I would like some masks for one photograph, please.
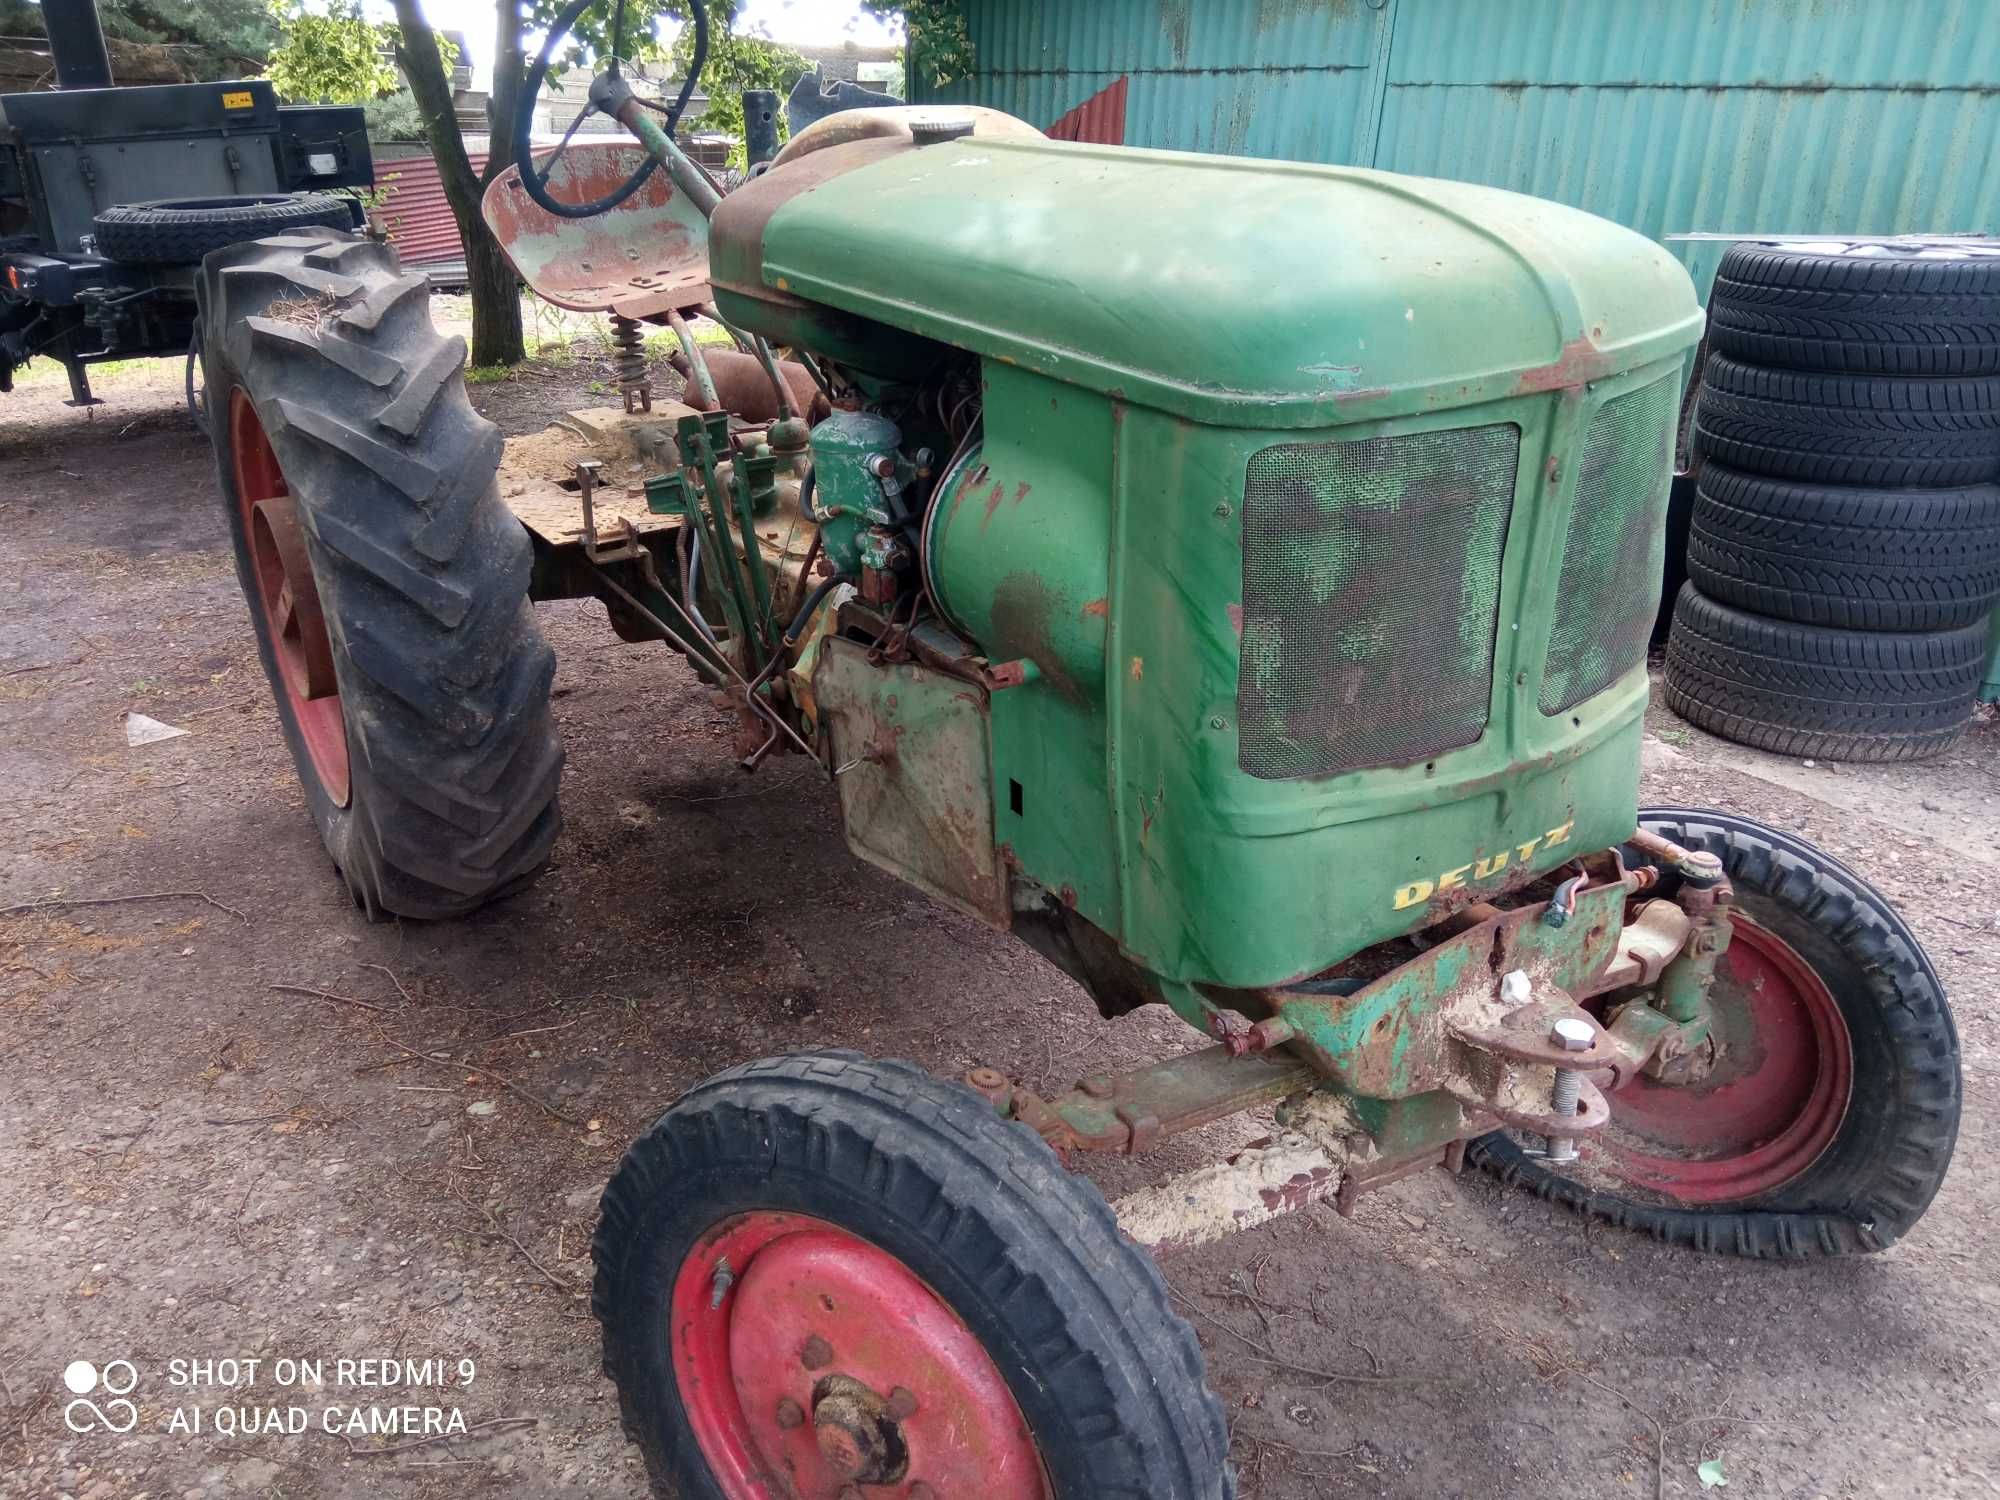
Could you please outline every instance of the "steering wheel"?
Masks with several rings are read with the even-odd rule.
[[[671,136],[690,100],[706,58],[709,36],[703,0],[686,0],[696,32],[690,65],[676,100],[671,107],[635,95],[621,77],[619,57],[624,31],[624,0],[616,0],[610,56],[604,73],[592,81],[589,98],[543,166],[534,162],[532,142],[533,105],[547,78],[552,54],[595,0],[571,0],[550,28],[524,82],[516,126],[514,153],[521,183],[532,200],[546,211],[561,218],[582,219],[608,211],[632,196],[660,166],[651,154],[622,185],[600,198],[586,203],[564,203],[548,192],[548,169],[559,159],[577,129],[594,110],[614,115],[627,99],[664,115],[664,130]]]

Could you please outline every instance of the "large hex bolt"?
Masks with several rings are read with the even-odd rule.
[[[1557,1066],[1551,1097],[1551,1112],[1558,1118],[1573,1117],[1577,1111],[1582,1075],[1579,1069]],[[1566,1052],[1582,1052],[1591,1049],[1595,1034],[1588,1022],[1572,1017],[1556,1020],[1549,1035],[1551,1043]],[[1547,1140],[1547,1160],[1565,1164],[1576,1159],[1577,1145],[1573,1136],[1549,1136]]]

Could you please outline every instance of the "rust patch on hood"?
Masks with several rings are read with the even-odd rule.
[[[1565,344],[1557,361],[1525,371],[1516,380],[1515,394],[1533,394],[1582,385],[1612,372],[1615,364],[1613,357],[1597,347],[1588,335],[1581,335]]]

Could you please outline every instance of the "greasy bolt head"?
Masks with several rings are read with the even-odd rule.
[[[891,1390],[886,1405],[886,1409],[890,1417],[898,1422],[907,1420],[915,1414],[918,1409],[918,1401],[914,1394],[905,1387],[897,1386]]]
[[[817,1445],[825,1462],[842,1480],[866,1487],[898,1483],[908,1471],[908,1450],[884,1399],[863,1383],[848,1376],[833,1373],[816,1383],[812,1417]]]
[[[832,1421],[816,1422],[816,1440],[823,1457],[835,1472],[844,1475],[857,1475],[869,1462],[872,1455],[865,1451],[850,1428]]]
[[[1720,882],[1724,874],[1724,866],[1720,857],[1708,851],[1696,850],[1687,852],[1680,865],[1684,877],[1700,886],[1710,885]]]
[[[777,1404],[775,1415],[776,1422],[781,1429],[792,1430],[803,1424],[804,1414],[802,1407],[790,1397],[781,1399]]]
[[[1594,1041],[1594,1030],[1588,1022],[1574,1017],[1566,1017],[1555,1021],[1550,1038],[1551,1042],[1565,1051],[1578,1052],[1589,1050]]]
[[[1504,975],[1500,981],[1499,994],[1501,1001],[1511,1006],[1525,1004],[1532,996],[1532,982],[1525,970],[1515,969]]]
[[[833,1351],[829,1343],[820,1335],[813,1335],[807,1341],[800,1352],[800,1363],[808,1370],[820,1370],[833,1361]]]
[[[1261,1053],[1290,1041],[1296,1033],[1290,1023],[1281,1017],[1268,1017],[1251,1026],[1249,1038],[1251,1051]]]

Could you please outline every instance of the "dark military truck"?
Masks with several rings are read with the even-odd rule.
[[[56,90],[0,95],[0,392],[11,388],[13,371],[38,354],[64,363],[74,404],[92,403],[87,366],[104,360],[190,352],[196,325],[193,285],[203,254],[223,246],[303,226],[360,227],[359,200],[325,190],[373,185],[372,160],[359,107],[280,106],[270,83],[259,80],[114,88],[101,29],[91,0],[48,0],[44,7],[57,83]]]

